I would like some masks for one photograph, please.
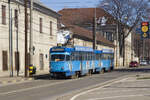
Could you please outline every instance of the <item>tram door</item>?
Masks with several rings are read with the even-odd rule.
[[[81,51],[79,54],[79,59],[81,63],[80,64],[81,73],[83,70],[83,59]]]
[[[86,67],[85,54],[87,53],[82,52],[81,57],[81,61],[82,65],[81,63],[82,67],[82,70],[81,70],[84,75],[87,71]]]
[[[66,55],[66,62],[68,62],[68,66],[70,70],[71,72],[72,70],[72,61],[70,60],[72,60],[70,56],[71,55]]]

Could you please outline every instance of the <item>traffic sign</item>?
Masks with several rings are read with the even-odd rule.
[[[142,22],[141,25],[141,29],[142,35],[141,33],[141,38],[149,38],[150,34],[149,36],[149,22]]]

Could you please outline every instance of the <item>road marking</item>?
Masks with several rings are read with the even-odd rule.
[[[149,96],[150,94],[142,94],[136,95],[138,94],[134,95],[126,95],[118,96],[106,97],[102,98],[98,98],[86,99],[89,100],[98,100],[109,99],[122,98],[137,97],[138,95],[139,97],[142,96]]]
[[[121,92],[119,93],[124,92],[139,91],[147,91],[145,90],[149,91],[149,90],[145,88],[146,89],[140,89],[128,90],[120,90],[114,91],[115,90],[110,91],[111,90],[104,91],[106,90],[103,90],[104,92],[101,91],[97,93],[92,93],[94,92],[90,93],[88,94],[97,94],[108,93],[112,93],[112,91],[113,91],[113,94],[114,93]]]
[[[106,86],[109,86],[117,82],[120,82],[121,80],[114,81],[114,80],[116,80],[116,79],[110,81],[107,81],[102,84],[106,84],[106,85],[104,85],[98,88],[94,88],[94,89],[88,90],[80,93],[72,97],[70,100],[75,100],[78,97],[85,94],[106,87]],[[127,78],[122,79],[123,80]],[[118,79],[120,79],[119,77]],[[123,76],[124,77],[124,76]],[[113,81],[114,81],[114,82]]]

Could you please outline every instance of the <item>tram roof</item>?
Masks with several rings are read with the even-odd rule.
[[[81,52],[79,51],[88,52],[94,52],[93,48],[80,46],[74,46],[73,48],[62,46],[55,46],[57,47],[52,47],[50,50],[50,52],[74,52],[76,51]]]

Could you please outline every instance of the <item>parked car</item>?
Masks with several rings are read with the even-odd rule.
[[[145,60],[141,60],[143,61],[140,61],[140,65],[143,66],[149,65],[147,64],[149,63]]]
[[[136,61],[131,61],[129,65],[129,67],[138,67],[139,65],[140,64]]]

